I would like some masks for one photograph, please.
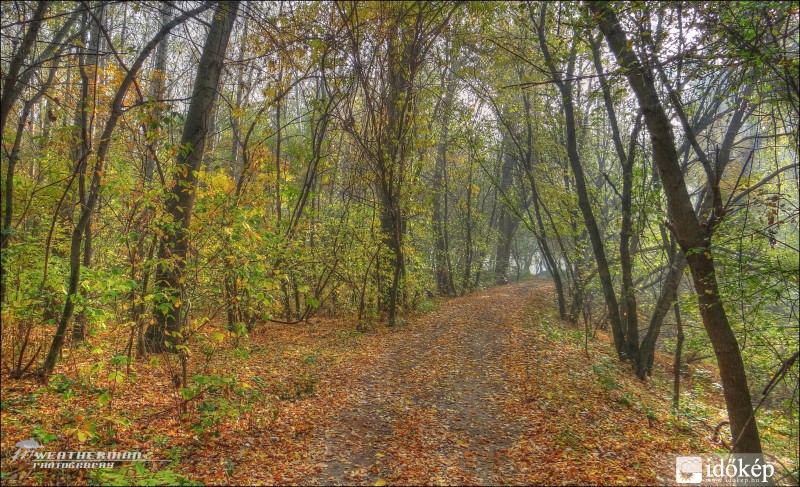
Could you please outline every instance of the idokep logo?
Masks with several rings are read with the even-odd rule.
[[[681,483],[697,484],[702,482],[702,458],[698,456],[681,456],[676,458],[676,482]]]
[[[675,479],[678,484],[728,485],[743,486],[764,485],[772,485],[775,467],[761,455],[755,454],[730,454],[726,455],[709,453],[691,456],[679,456],[675,458]]]

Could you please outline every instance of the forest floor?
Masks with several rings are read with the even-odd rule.
[[[542,335],[536,324],[564,327],[552,314],[552,286],[550,280],[535,280],[493,288],[447,302],[436,312],[423,316],[398,333],[389,336],[365,367],[336,385],[347,389],[340,394],[330,425],[311,436],[326,449],[318,472],[302,479],[312,484],[367,484],[505,485],[598,483],[602,484],[663,483],[658,474],[667,474],[663,467],[673,461],[668,453],[702,448],[696,440],[655,421],[656,412],[644,404],[641,390],[627,396],[608,367],[617,367],[605,358],[590,360],[578,348],[554,341],[557,334]]]
[[[206,484],[316,484],[379,485],[404,484],[671,484],[675,477],[671,454],[714,451],[707,427],[725,418],[720,395],[711,387],[684,386],[707,404],[695,412],[701,422],[675,416],[670,408],[670,356],[657,356],[659,374],[644,384],[612,355],[608,337],[602,334],[584,348],[582,332],[557,320],[551,281],[534,279],[435,302],[437,309],[407,317],[407,322],[393,328],[377,327],[366,333],[355,332],[352,321],[320,318],[302,326],[265,325],[243,339],[222,343],[204,356],[196,351],[191,373],[233,377],[232,386],[214,387],[179,413],[180,395],[170,379],[175,368],[168,357],[134,364],[121,381],[114,375],[113,401],[97,401],[104,384],[90,375],[99,342],[107,349],[122,350],[125,337],[94,336],[93,343],[71,349],[56,376],[60,382],[44,387],[33,381],[3,381],[2,466],[4,484],[145,482],[170,483],[178,476]],[[46,450],[139,450],[165,462],[151,470],[34,472],[10,461],[16,442],[32,437],[47,441]]]

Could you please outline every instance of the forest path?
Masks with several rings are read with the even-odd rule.
[[[306,480],[313,484],[381,484],[413,479],[431,484],[514,484],[513,462],[506,458],[507,450],[523,429],[522,419],[511,417],[504,402],[511,393],[504,357],[509,355],[510,335],[531,294],[552,287],[551,280],[535,279],[530,281],[492,288],[446,302],[436,311],[426,314],[391,334],[360,374],[359,380],[322,385],[326,389],[345,388],[328,428],[320,432],[325,452],[320,473]]]

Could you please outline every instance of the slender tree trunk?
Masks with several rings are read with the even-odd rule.
[[[472,261],[473,253],[472,244],[472,232],[473,228],[472,213],[472,196],[473,174],[473,160],[470,156],[469,164],[467,182],[465,232],[464,254],[465,256],[463,278],[463,283],[460,294],[463,295],[470,291],[472,287],[471,281]]]
[[[148,294],[151,272],[151,267],[142,269],[141,286],[141,291],[132,290],[131,320],[136,323],[137,343],[136,358],[143,358],[147,352],[147,344],[144,337],[144,333],[147,327],[146,320],[146,305],[143,297]],[[153,235],[147,257],[147,261],[152,261],[158,244],[158,235]],[[137,276],[137,266],[132,265],[132,273],[135,279]]]
[[[538,185],[534,174],[536,163],[533,151],[534,131],[530,97],[526,92],[523,96],[523,104],[525,111],[526,133],[526,145],[523,156],[524,171],[530,186],[535,218],[540,234],[536,239],[544,258],[546,267],[554,281],[559,309],[559,315],[561,319],[567,319],[565,294],[560,269],[547,241],[545,228],[541,214],[541,207],[545,204],[539,197]],[[554,225],[555,238],[559,238],[556,230]],[[520,79],[523,79],[523,72],[520,72]]]
[[[276,133],[275,158],[276,178],[276,189],[275,193],[276,201],[276,214],[278,226],[279,224],[280,226],[282,209],[281,194],[281,155],[282,133],[282,119],[281,115],[282,111],[282,97],[279,97],[276,103],[275,113]],[[282,80],[283,74],[283,69],[281,66],[279,73],[278,79],[279,87]]]
[[[28,29],[23,37],[19,47],[14,54],[10,62],[8,69],[3,77],[3,86],[0,95],[0,133],[4,133],[7,121],[13,105],[20,93],[19,86],[19,76],[25,60],[29,55],[36,40],[47,10],[51,2],[43,1],[38,3],[29,23]]]
[[[495,255],[495,284],[505,284],[509,281],[507,275],[511,254],[511,248],[514,235],[518,225],[518,221],[512,213],[506,210],[506,206],[501,204],[499,208],[498,227],[498,237]],[[510,151],[506,150],[503,159],[503,164],[501,169],[500,184],[500,188],[501,194],[505,193],[511,185],[512,181],[512,171],[515,161]]]
[[[478,250],[478,256],[477,260],[478,264],[475,276],[474,286],[479,288],[484,266],[484,260],[488,254],[488,250]],[[490,217],[488,223],[489,230],[495,228],[495,222],[497,218],[498,208],[498,198],[497,196],[498,192],[495,187],[494,198],[492,198],[492,209],[490,213]],[[501,148],[498,152],[498,159],[497,163],[499,164],[503,161],[504,148],[504,144],[501,144]]]
[[[147,328],[145,297],[149,289],[152,267],[147,264],[152,261],[158,246],[158,236],[154,234],[145,257],[146,224],[153,216],[152,207],[146,206],[139,219],[138,231],[140,235],[131,256],[131,279],[140,283],[140,287],[131,290],[131,320],[136,326],[136,358],[143,358],[147,353],[147,343],[145,339],[145,332]],[[149,116],[150,123],[142,123],[149,149],[143,163],[142,173],[144,188],[152,188],[157,163],[156,150],[161,134],[161,119],[164,107],[162,100],[165,96],[165,84],[167,65],[168,37],[157,45],[153,66],[153,80],[149,90],[149,98],[152,105]],[[172,17],[172,7],[170,2],[163,2],[161,14],[161,28],[167,25]]]
[[[622,277],[621,292],[621,313],[622,325],[626,332],[627,342],[627,355],[634,362],[638,360],[639,338],[638,315],[635,287],[633,283],[633,260],[631,254],[632,220],[633,160],[625,162],[623,169],[623,185],[621,205],[622,220],[620,230],[620,265]]]
[[[7,254],[9,250],[13,231],[12,225],[14,204],[13,195],[13,185],[16,166],[19,161],[22,140],[27,122],[32,112],[35,103],[42,97],[52,84],[58,67],[57,63],[50,68],[48,77],[44,84],[24,104],[18,120],[13,146],[9,153],[4,192],[4,203],[2,221],[2,233],[0,237],[0,303],[4,303],[7,296],[7,281],[8,271]]]
[[[546,233],[541,211],[541,201],[539,197],[538,186],[533,175],[532,163],[525,168],[525,171],[531,188],[534,213],[541,237],[537,237],[537,241],[542,252],[548,272],[550,273],[556,288],[559,311],[559,315],[561,319],[567,319],[566,302],[563,283],[560,269],[556,260],[545,237]]]
[[[245,19],[242,37],[240,44],[237,62],[240,66],[237,73],[240,79],[235,80],[236,86],[236,104],[230,115],[232,135],[232,147],[231,156],[230,173],[233,179],[238,182],[239,178],[244,176],[244,167],[239,168],[239,153],[242,149],[241,144],[241,140],[240,117],[236,111],[241,110],[244,99],[245,91],[250,89],[250,78],[252,71],[252,65],[248,71],[247,80],[240,78],[243,76],[244,56],[249,29],[249,24],[248,19]]]
[[[687,265],[686,261],[682,253],[675,251],[673,256],[670,260],[670,266],[667,275],[662,284],[661,290],[648,326],[647,332],[640,345],[638,360],[636,360],[635,369],[639,378],[643,379],[652,374],[652,368],[656,344],[664,320],[671,306],[676,302],[679,284]]]
[[[543,237],[537,237],[537,241],[542,252],[547,269],[553,279],[556,290],[559,309],[559,315],[561,319],[567,319],[566,302],[563,283],[560,269],[557,261],[553,254],[545,236],[545,228],[541,212],[538,188],[535,179],[530,171],[526,171],[531,185],[533,200],[534,211],[537,225]]]
[[[381,229],[384,236],[384,244],[390,252],[390,256],[389,260],[392,271],[392,278],[388,294],[385,299],[385,303],[387,315],[387,319],[389,326],[394,326],[396,322],[398,299],[400,292],[401,279],[404,267],[404,254],[402,250],[402,239],[401,224],[399,220],[399,208],[397,204],[392,201],[385,201],[382,208],[382,213],[380,221],[381,225]]]
[[[743,361],[736,337],[728,321],[717,283],[711,246],[711,225],[701,226],[695,214],[679,163],[670,121],[660,100],[652,73],[643,67],[633,50],[628,47],[628,41],[613,10],[604,2],[588,2],[598,24],[637,98],[645,116],[645,122],[651,137],[654,162],[657,166],[667,200],[672,230],[687,260],[697,294],[703,323],[716,354],[734,440],[734,451],[740,453],[761,453],[762,449]]]
[[[446,79],[443,83],[445,87],[445,93],[439,111],[441,115],[441,131],[440,138],[437,142],[436,162],[433,183],[433,218],[435,237],[435,272],[438,294],[449,296],[455,294],[452,273],[449,265],[448,231],[448,224],[446,220],[446,209],[443,213],[442,205],[446,205],[446,200],[448,189],[445,176],[446,172],[450,116],[452,111],[457,83],[452,74],[458,59],[452,60],[447,67],[447,74]]]
[[[79,201],[81,208],[86,206],[87,198],[86,175],[88,160],[83,154],[87,155],[91,152],[93,145],[93,128],[96,112],[97,88],[99,74],[98,69],[101,29],[99,22],[103,22],[105,7],[102,3],[97,2],[91,5],[96,11],[92,20],[88,20],[89,14],[85,15],[83,25],[85,30],[87,21],[90,23],[88,48],[82,54],[79,68],[81,77],[81,97],[75,117],[75,139],[72,152],[74,164],[78,166],[78,179]],[[84,231],[82,265],[86,268],[90,268],[92,260],[92,226],[91,218]],[[73,341],[81,341],[85,339],[86,333],[86,318],[81,310],[77,315],[73,325],[72,336]],[[84,46],[86,39],[84,35]]]
[[[681,362],[682,348],[685,337],[682,324],[682,320],[679,306],[677,302],[673,305],[677,330],[677,340],[673,370],[674,368],[673,385],[673,408],[678,409],[680,402]]]
[[[590,40],[595,68],[601,88],[611,130],[612,140],[620,162],[623,178],[621,201],[621,219],[619,252],[620,256],[620,265],[622,277],[620,311],[622,328],[626,331],[627,343],[626,355],[634,361],[634,368],[638,368],[639,346],[638,314],[635,290],[633,283],[631,249],[632,227],[632,207],[633,173],[636,143],[641,125],[641,116],[637,117],[631,136],[627,154],[624,148],[617,120],[610,88],[606,78],[601,59],[599,42],[592,38]]]
[[[572,272],[572,265],[565,246],[549,211],[541,198],[539,198],[537,189],[534,201],[534,209],[539,227],[544,235],[546,233],[544,223],[541,215],[543,211],[548,217],[556,243],[561,253],[564,263],[567,287],[565,281],[559,261],[558,255],[551,249],[545,238],[543,240],[545,244],[545,248],[550,255],[551,260],[550,265],[554,268],[550,271],[556,286],[559,303],[560,318],[569,320],[573,324],[577,324],[577,314],[573,315],[566,311],[567,293],[570,280],[575,281],[575,277]]]
[[[545,9],[543,4],[538,26],[540,46],[552,76],[561,93],[566,125],[567,151],[569,162],[574,176],[579,208],[581,212],[590,238],[612,331],[614,342],[618,356],[622,359],[629,358],[626,353],[626,339],[620,315],[619,308],[604,247],[603,238],[596,221],[592,208],[587,189],[585,176],[578,151],[577,134],[574,111],[572,83],[571,79],[573,75],[576,56],[575,43],[572,48],[565,78],[555,65],[548,48],[544,31]]]
[[[189,253],[189,237],[188,233],[205,145],[207,141],[226,50],[238,8],[238,1],[218,3],[198,66],[190,104],[181,141],[182,149],[176,159],[176,170],[173,185],[167,196],[166,213],[172,220],[164,226],[164,235],[160,243],[155,285],[166,296],[166,300],[155,305],[155,324],[148,329],[146,338],[150,349],[154,351],[176,351],[175,346],[181,342],[183,304],[187,297],[184,292],[183,273]]]
[[[166,89],[165,84],[167,65],[168,51],[169,43],[167,38],[158,45],[155,55],[153,77],[153,82],[150,87],[150,97],[153,104],[150,117],[156,126],[161,127],[161,118],[163,111],[163,103],[160,101],[164,98]],[[154,175],[156,163],[155,150],[156,152],[156,142],[159,138],[160,130],[154,130],[150,127],[144,128],[154,133],[147,139],[150,146],[150,151],[145,157],[143,170],[145,183],[146,187],[151,187]],[[161,26],[165,25],[169,22],[172,15],[172,8],[169,2],[164,2],[162,7],[161,18]]]

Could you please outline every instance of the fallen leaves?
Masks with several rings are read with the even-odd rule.
[[[22,401],[36,393],[35,407],[2,410],[2,449],[30,436],[32,423],[46,432],[62,433],[47,449],[75,447],[80,443],[147,452],[153,458],[176,460],[170,467],[178,474],[211,485],[359,484],[364,485],[423,484],[427,485],[573,483],[612,484],[655,483],[659,474],[653,452],[686,451],[689,439],[695,452],[702,439],[694,434],[667,428],[657,418],[670,416],[656,386],[641,383],[601,357],[612,349],[604,343],[593,344],[591,360],[578,345],[553,334],[553,327],[565,326],[549,315],[553,308],[550,282],[536,281],[496,288],[445,302],[437,311],[411,318],[404,327],[355,335],[350,321],[317,319],[312,325],[260,327],[235,350],[221,349],[205,367],[235,379],[239,392],[257,399],[234,417],[223,417],[215,428],[201,434],[189,429],[201,416],[192,408],[184,420],[176,416],[169,355],[131,365],[131,374],[116,374],[103,381],[116,384],[113,399],[78,387],[70,398],[32,383],[17,382],[15,392],[4,390],[3,400]],[[102,423],[95,435],[87,423],[100,402],[106,415],[121,420]],[[65,365],[89,372],[92,362],[91,346]],[[121,345],[102,335],[96,341],[106,349]],[[221,330],[209,336],[219,345],[229,337]],[[226,388],[225,401],[244,400]],[[86,474],[76,474],[72,481],[86,484]],[[44,479],[29,477],[24,483],[39,483]],[[64,416],[65,406],[78,414]]]

